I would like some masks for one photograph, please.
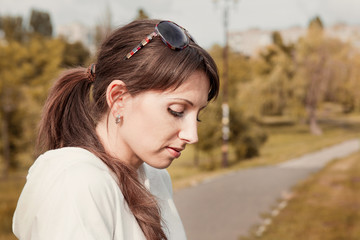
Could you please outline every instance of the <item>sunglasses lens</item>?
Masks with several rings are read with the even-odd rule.
[[[160,22],[157,26],[158,31],[164,40],[172,47],[176,49],[182,49],[188,45],[189,44],[189,40],[183,29],[180,28],[180,27],[173,23],[164,21],[165,22]]]

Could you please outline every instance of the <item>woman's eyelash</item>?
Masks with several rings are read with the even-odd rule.
[[[176,117],[182,117],[183,116],[183,112],[178,112],[173,110],[169,108],[168,109],[169,113]]]
[[[176,117],[183,117],[184,112],[179,112],[175,111],[170,108],[168,108],[169,113]],[[202,122],[199,118],[199,117],[196,118],[197,122]]]

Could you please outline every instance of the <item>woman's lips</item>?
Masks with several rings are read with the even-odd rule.
[[[180,157],[182,149],[175,148],[169,147],[167,147],[168,152],[175,158],[176,158]]]

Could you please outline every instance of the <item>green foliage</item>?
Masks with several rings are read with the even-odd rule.
[[[23,18],[19,16],[1,16],[0,19],[0,30],[2,30],[3,31],[5,35],[5,39],[8,41],[14,41],[12,40],[19,41],[19,42],[23,40],[26,34],[24,31],[23,26]]]
[[[138,11],[137,15],[135,19],[136,20],[150,19],[149,18],[149,17],[147,13],[146,13],[144,9],[140,8]]]
[[[52,35],[53,30],[49,13],[33,9],[31,12],[30,21],[30,25],[32,29],[32,32],[46,37],[51,37]]]
[[[258,126],[256,122],[248,118],[243,112],[243,102],[239,101],[238,96],[242,89],[242,85],[251,81],[250,60],[246,57],[240,54],[230,51],[229,56],[229,73],[228,75],[229,87],[230,123],[230,136],[229,143],[235,154],[238,161],[244,159],[253,157],[259,155],[259,149],[266,140],[266,135],[262,129]],[[222,140],[222,124],[221,95],[214,103],[210,103],[201,116],[202,122],[199,126],[199,142],[197,146],[200,150],[206,152],[210,155],[221,146]],[[214,46],[210,51],[219,68],[220,76],[222,76],[222,67],[223,61],[222,56],[222,47],[218,46]]]
[[[6,168],[10,163],[10,158],[14,157],[10,155],[10,148],[15,149],[14,143],[11,139],[16,139],[15,134],[21,132],[16,124],[12,124],[15,117],[18,104],[17,96],[21,96],[21,91],[20,86],[24,77],[24,73],[25,65],[24,60],[27,56],[26,49],[22,45],[15,41],[13,41],[4,46],[0,44],[0,93],[2,106],[1,107],[1,134],[4,140],[1,145],[1,147],[4,153],[4,161],[6,161]]]
[[[25,178],[18,176],[13,176],[13,175],[7,179],[0,179],[0,217],[1,215],[0,222],[0,239],[16,239],[12,232],[12,220],[13,216],[20,193],[23,187],[25,182]]]
[[[25,42],[29,40],[29,35],[39,35],[45,37],[52,37],[53,28],[51,23],[51,19],[49,13],[33,9],[31,13],[29,25],[24,25],[23,17],[19,16],[0,16],[0,30],[4,31],[6,41],[12,41]]]
[[[231,132],[230,137],[230,141],[234,149],[237,160],[241,160],[251,158],[259,155],[261,146],[265,143],[267,139],[267,135],[261,127],[257,124],[255,120],[245,118],[240,110],[233,107],[230,113],[230,126]]]
[[[323,23],[319,16],[318,16],[314,17],[314,18],[310,20],[309,24],[309,28],[314,28],[323,29],[324,27]]]
[[[360,53],[354,53],[350,47],[349,51],[352,51],[351,56],[345,61],[339,59],[338,64],[344,66],[338,68],[335,73],[337,78],[342,77],[342,81],[338,84],[333,84],[332,87],[334,90],[332,96],[334,100],[342,105],[344,113],[358,112],[360,111],[360,80],[359,82],[360,74]]]
[[[267,136],[262,128],[260,128],[256,122],[245,117],[240,109],[234,105],[230,107],[230,137],[229,142],[234,151],[237,161],[250,158],[259,155],[260,147],[265,143]],[[199,137],[199,141],[197,144],[197,148],[204,152],[208,153],[209,157],[213,158],[214,151],[220,147],[222,142],[222,125],[221,123],[222,119],[221,102],[218,100],[209,104],[209,105],[200,116],[201,122],[198,127]]]
[[[0,93],[5,107],[2,112],[2,116],[7,116],[7,118],[2,118],[1,121],[8,121],[9,138],[11,153],[10,158],[12,159],[11,164],[12,167],[21,166],[26,166],[31,162],[33,150],[33,145],[35,137],[35,132],[42,106],[45,99],[52,80],[58,73],[60,64],[62,60],[63,45],[61,41],[41,38],[32,38],[28,43],[22,44],[15,42],[10,42],[6,45],[0,45],[0,76],[2,84],[0,86]],[[2,129],[2,132],[6,130]]]
[[[70,43],[63,41],[64,46],[63,59],[61,65],[63,67],[71,67],[84,66],[87,62],[90,57],[90,53],[88,49],[80,42]]]
[[[250,60],[249,72],[252,80],[238,84],[238,101],[244,103],[241,107],[246,116],[258,118],[265,116],[287,116],[296,120],[309,122],[311,131],[316,134],[322,133],[317,124],[317,112],[324,104],[329,102],[341,104],[344,112],[359,111],[360,102],[359,66],[359,51],[349,44],[334,38],[327,37],[324,33],[323,24],[319,18],[315,18],[310,22],[307,34],[296,42],[288,44],[284,42],[278,31],[273,33],[273,43],[260,51],[259,55]]]
[[[285,44],[283,41],[281,34],[277,31],[274,31],[272,35],[273,44],[282,50],[282,52],[286,54],[287,54],[290,58],[294,48],[293,44]],[[274,52],[273,52],[274,54],[276,53]]]
[[[53,79],[57,76],[62,67],[83,65],[88,61],[89,53],[87,49],[80,43],[71,44],[61,39],[55,39],[51,38],[50,29],[50,18],[49,14],[37,11],[32,11],[32,29],[22,27],[19,18],[9,17],[1,18],[1,27],[7,29],[11,29],[11,24],[15,22],[18,30],[23,30],[18,34],[5,30],[5,40],[0,43],[0,99],[1,103],[0,114],[0,135],[2,140],[0,143],[0,149],[2,153],[0,157],[0,170],[6,171],[10,168],[28,167],[33,161],[34,146],[36,131],[42,108]],[[18,39],[13,35],[26,36]],[[44,22],[40,22],[41,18]]]
[[[242,84],[239,93],[238,98],[240,102],[244,102],[242,108],[247,116],[259,118],[264,115],[282,115],[287,111],[291,99],[294,95],[295,90],[292,86],[295,70],[295,65],[293,59],[293,46],[284,44],[280,35],[276,31],[273,35],[274,43],[261,51],[258,57],[251,60],[252,69],[250,71],[254,80]]]
[[[197,143],[197,147],[201,150],[209,153],[217,146],[221,145],[221,121],[222,115],[221,110],[220,101],[216,101],[211,103],[210,103],[200,115],[199,118],[201,121],[198,126],[199,143]]]
[[[351,56],[351,51],[347,43],[344,43],[339,40],[331,38],[325,36],[321,22],[319,19],[314,19],[310,24],[307,34],[305,37],[299,40],[296,46],[296,56],[297,67],[296,80],[305,82],[304,86],[305,88],[303,99],[304,107],[308,113],[308,117],[310,125],[311,132],[315,134],[321,134],[321,129],[318,128],[316,112],[320,105],[327,101],[331,101],[336,102],[337,93],[339,89],[349,77],[347,72],[348,67],[345,63],[349,61],[349,56]]]

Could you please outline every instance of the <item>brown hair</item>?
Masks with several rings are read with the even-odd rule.
[[[64,147],[79,147],[89,150],[101,159],[118,177],[119,186],[129,207],[147,239],[167,239],[161,225],[162,221],[159,208],[155,198],[138,180],[136,170],[106,153],[96,133],[96,126],[98,122],[105,114],[109,114],[109,108],[106,101],[106,89],[113,80],[120,79],[126,84],[128,92],[133,95],[149,90],[165,90],[178,87],[183,82],[195,71],[200,70],[206,74],[210,82],[210,90],[208,96],[209,101],[217,96],[219,89],[219,81],[216,65],[208,53],[192,41],[188,47],[180,51],[174,51],[164,45],[159,37],[154,38],[151,42],[129,59],[125,60],[125,55],[133,49],[142,39],[153,31],[158,20],[138,20],[114,31],[103,43],[99,51],[96,66],[96,76],[94,82],[89,81],[85,68],[78,68],[66,71],[55,83],[44,106],[38,138],[38,149],[39,153],[52,149]]]

